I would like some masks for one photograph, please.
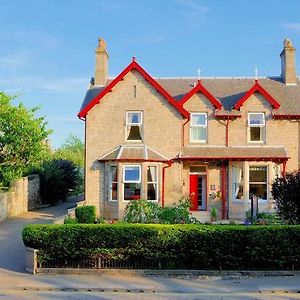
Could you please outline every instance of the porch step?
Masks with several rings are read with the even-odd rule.
[[[210,222],[211,220],[211,216],[210,211],[192,211],[191,214],[193,217],[201,222]]]

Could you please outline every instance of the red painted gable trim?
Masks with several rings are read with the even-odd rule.
[[[174,107],[176,108],[178,112],[184,116],[184,117],[189,118],[189,114],[183,107],[179,105],[167,91],[155,80],[135,61],[134,57],[132,61],[110,84],[109,84],[87,105],[79,112],[78,117],[82,118],[86,117],[87,113],[107,94],[112,91],[112,90],[129,72],[133,70],[137,70],[144,78],[147,81]]]
[[[198,80],[198,82],[196,86],[186,94],[180,102],[179,102],[181,106],[187,101],[195,94],[199,92],[200,92],[213,104],[215,108],[220,109],[222,108],[222,104],[203,86],[200,80]]]
[[[272,105],[274,109],[278,109],[280,107],[280,103],[275,100],[258,82],[258,80],[255,80],[255,84],[249,89],[243,97],[239,99],[237,103],[232,107],[235,109],[240,109],[240,108],[246,101],[250,96],[256,92],[258,92]]]
[[[273,118],[276,119],[300,119],[300,115],[298,114],[273,114]]]

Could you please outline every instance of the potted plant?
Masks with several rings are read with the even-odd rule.
[[[214,222],[217,220],[217,212],[216,208],[212,207],[214,208],[211,208],[211,221]]]

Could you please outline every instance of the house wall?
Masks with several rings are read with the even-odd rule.
[[[168,158],[174,158],[181,150],[182,131],[181,126],[183,117],[179,113],[170,103],[165,99],[136,71],[132,71],[125,76],[123,81],[121,81],[114,87],[112,92],[108,94],[96,105],[91,109],[86,117],[86,192],[85,197],[88,204],[95,205],[99,211],[104,210],[108,212],[116,207],[112,203],[110,208],[106,204],[106,200],[104,182],[104,164],[99,163],[97,159],[102,155],[108,152],[118,145],[126,144],[128,145],[137,144],[141,145],[144,143]],[[126,111],[143,111],[143,143],[137,143],[127,142],[125,135],[125,119]],[[177,183],[166,183],[166,203],[177,197],[178,192]],[[176,172],[176,166],[173,166],[166,171],[166,177],[173,177]],[[136,86],[136,97],[134,97],[134,86]],[[171,181],[166,178],[166,182]]]

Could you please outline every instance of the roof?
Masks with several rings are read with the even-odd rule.
[[[98,160],[105,161],[128,161],[132,160],[137,161],[151,161],[164,162],[169,160],[167,157],[161,154],[157,151],[145,145],[120,145],[115,148],[107,153],[98,158]]]
[[[184,147],[182,155],[178,158],[185,160],[201,159],[206,160],[224,159],[239,160],[267,160],[265,161],[279,160],[283,161],[289,158],[285,147],[279,146],[232,146],[228,147],[220,146],[199,146],[195,147],[189,146],[191,147]]]
[[[135,70],[139,72],[144,78],[147,81],[181,114],[188,119],[189,113],[181,106],[180,106],[170,94],[154,79],[135,61],[135,58],[133,58],[132,62],[114,79],[105,86],[105,87],[98,91],[94,90],[85,97],[84,104],[81,109],[78,115],[79,118],[84,118],[87,114],[91,108],[93,108],[96,104],[100,102],[103,97],[108,93],[112,92],[112,90],[130,71]]]

